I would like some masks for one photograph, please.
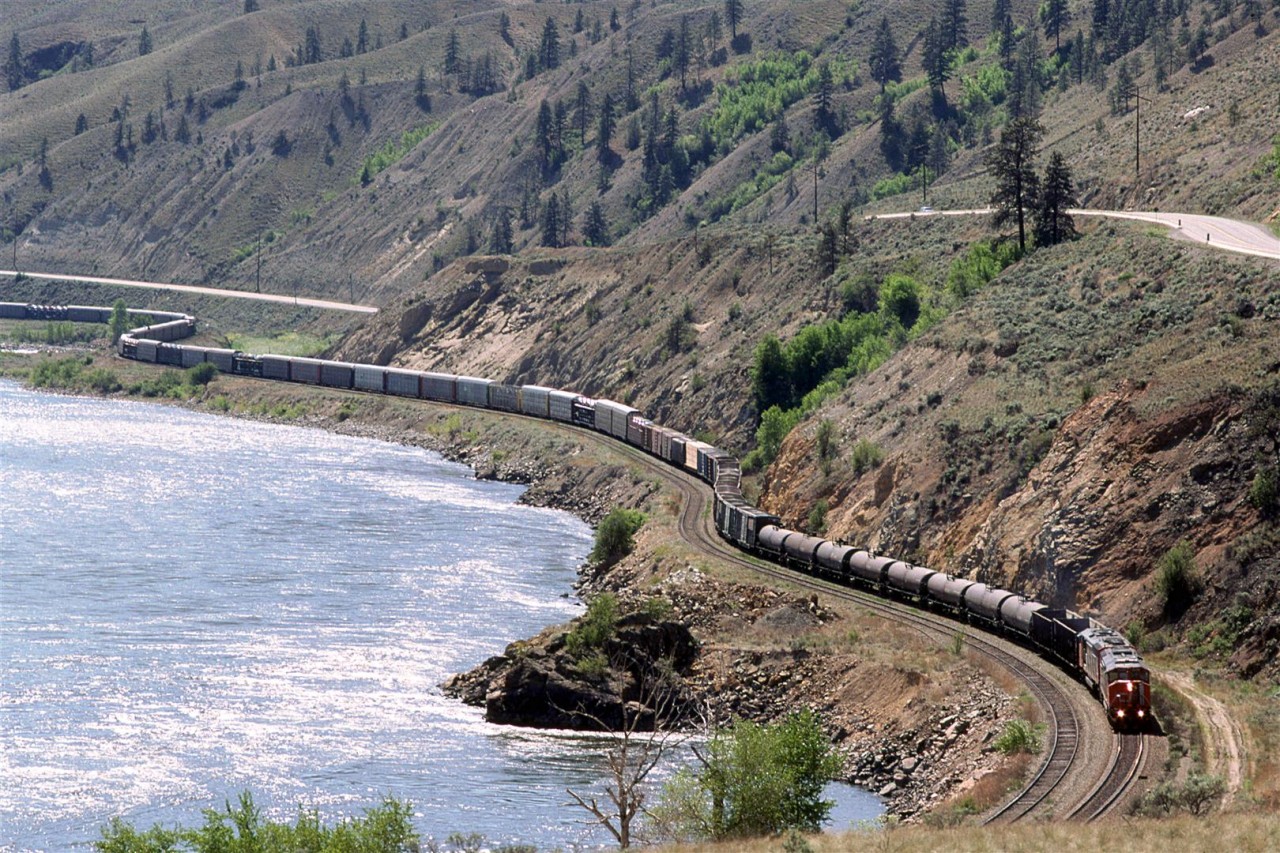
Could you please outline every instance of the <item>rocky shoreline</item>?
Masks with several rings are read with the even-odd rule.
[[[604,573],[583,565],[578,586],[585,599],[607,590],[617,596],[625,630],[619,648],[637,646],[637,637],[662,635],[648,662],[674,654],[679,700],[713,725],[744,718],[769,723],[805,706],[817,712],[844,757],[844,779],[881,795],[890,813],[909,819],[963,793],[1005,761],[990,745],[1004,723],[1016,716],[1013,699],[982,671],[915,637],[895,637],[891,624],[818,599],[788,594],[756,583],[725,579],[692,554],[671,549],[672,530],[658,520],[641,530],[634,553]],[[577,438],[466,413],[461,429],[442,413],[436,426],[379,404],[364,406],[353,416],[338,414],[338,401],[318,395],[311,413],[288,419],[233,410],[233,416],[324,429],[341,434],[421,447],[473,468],[477,477],[528,485],[519,502],[571,512],[593,525],[616,506],[643,507],[656,516],[662,494],[657,483]],[[615,680],[585,677],[563,655],[568,626],[555,626],[530,639],[516,639],[503,654],[449,680],[446,692],[487,709],[496,723],[579,728],[560,711],[582,705],[597,719],[608,720],[617,707],[636,707],[639,678]],[[261,385],[217,388],[234,400],[260,395]],[[662,602],[661,618],[641,618],[654,601]],[[205,400],[179,404],[209,412]],[[889,650],[871,636],[890,633]]]

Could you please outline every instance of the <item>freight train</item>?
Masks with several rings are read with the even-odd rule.
[[[632,445],[709,483],[714,491],[714,523],[719,534],[738,548],[823,579],[926,606],[1028,645],[1082,679],[1099,698],[1113,727],[1141,730],[1151,724],[1150,673],[1138,653],[1120,633],[1086,616],[1033,601],[1013,592],[784,528],[779,517],[751,505],[742,495],[740,466],[734,455],[646,419],[638,409],[618,402],[535,385],[510,385],[474,377],[318,359],[243,352],[175,343],[195,333],[195,319],[185,314],[131,311],[131,318],[148,323],[121,335],[116,346],[120,357],[186,368],[209,362],[223,373],[369,392],[529,415],[595,430]],[[0,318],[108,323],[112,309],[86,306],[39,306],[0,302]]]

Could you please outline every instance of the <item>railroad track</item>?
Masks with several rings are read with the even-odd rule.
[[[1081,803],[1067,815],[1068,819],[1077,819],[1090,823],[1106,814],[1116,806],[1139,778],[1145,765],[1148,734],[1117,734],[1115,748],[1107,774]]]
[[[970,650],[1006,669],[1026,685],[1045,713],[1048,722],[1046,755],[1036,772],[1019,793],[984,819],[983,824],[1010,822],[1052,814],[1056,804],[1052,795],[1060,792],[1078,761],[1082,725],[1071,698],[1060,684],[1023,657],[1005,646],[1012,646],[948,617],[942,617],[899,603],[817,579],[746,556],[716,535],[704,511],[707,498],[694,482],[663,465],[654,466],[650,457],[627,446],[623,453],[653,470],[679,491],[683,499],[678,528],[683,539],[720,559],[802,588],[851,601],[909,626],[927,637],[945,643],[960,632]],[[1118,748],[1107,773],[1084,800],[1067,815],[1068,819],[1094,820],[1112,809],[1137,778],[1139,758],[1120,760],[1132,739],[1141,745],[1142,737],[1114,735]]]
[[[909,626],[931,639],[944,644],[960,633],[969,649],[1003,667],[1025,683],[1049,718],[1049,750],[1037,773],[1018,795],[983,822],[1016,821],[1034,814],[1060,786],[1076,763],[1080,738],[1080,722],[1067,691],[1029,660],[1039,660],[1033,653],[960,622],[905,604],[834,584],[745,555],[718,536],[710,521],[706,489],[694,478],[626,444],[574,427],[529,417],[546,427],[583,439],[595,441],[647,469],[676,490],[682,498],[678,526],[681,537],[700,550],[730,563],[800,588],[857,603],[861,607]],[[1136,776],[1140,758],[1126,765],[1118,757],[1125,748],[1122,743],[1107,775],[1068,817],[1084,814],[1091,821],[1111,809]],[[519,413],[489,412],[500,417],[529,418]],[[447,404],[434,404],[463,409]]]

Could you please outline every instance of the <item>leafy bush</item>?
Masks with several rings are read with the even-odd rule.
[[[384,146],[365,160],[356,181],[365,183],[374,176],[395,164],[426,138],[439,126],[439,121],[408,130],[397,140],[388,141]]]
[[[744,63],[716,87],[717,106],[704,122],[717,148],[727,152],[740,137],[762,130],[781,115],[787,106],[800,100],[816,88],[820,74],[811,57],[805,50],[790,54],[770,53],[756,61]]]
[[[619,507],[611,511],[600,523],[596,531],[594,546],[589,558],[592,562],[604,567],[610,566],[631,552],[633,545],[633,535],[643,524],[646,518],[642,512]]]
[[[611,593],[604,591],[591,600],[586,613],[566,636],[566,648],[575,659],[582,660],[591,652],[602,650],[614,633],[617,621],[617,598]]]
[[[880,447],[866,438],[862,438],[855,444],[852,454],[851,461],[855,474],[860,475],[879,466],[883,459],[883,452]]]
[[[1221,777],[1192,772],[1183,783],[1165,782],[1143,795],[1133,808],[1134,813],[1146,816],[1164,816],[1176,811],[1184,810],[1194,815],[1202,814],[1215,802],[1220,801],[1226,790],[1225,782]]]
[[[947,276],[946,288],[949,293],[960,299],[966,298],[979,290],[993,279],[1005,268],[1018,260],[1019,255],[1016,243],[1011,242],[991,243],[986,241],[973,244],[965,255],[952,263]]]
[[[1041,739],[1044,729],[1044,724],[1033,724],[1026,720],[1016,719],[1007,723],[1004,729],[992,744],[1001,754],[1010,755],[1020,753],[1035,754],[1041,751],[1042,746]]]
[[[1280,467],[1272,466],[1258,470],[1251,485],[1248,496],[1250,503],[1266,518],[1274,517],[1280,509]]]
[[[663,788],[660,801],[652,813],[655,828],[665,839],[690,840],[697,838],[726,839],[777,835],[792,828],[807,832],[818,832],[834,803],[821,798],[827,782],[839,772],[841,762],[813,713],[806,709],[770,726],[743,720],[716,732],[704,752],[701,768],[680,770]]]
[[[333,826],[323,826],[317,810],[300,809],[294,823],[272,821],[265,819],[248,791],[241,794],[235,807],[228,801],[223,810],[209,809],[204,812],[205,823],[200,827],[166,829],[158,824],[142,832],[117,817],[101,830],[102,837],[93,844],[98,853],[164,853],[181,850],[197,853],[222,853],[226,851],[268,851],[305,850],[317,853],[404,853],[418,849],[418,836],[411,823],[413,809],[409,803],[388,796],[379,806],[366,809],[363,816],[344,820]]]
[[[828,510],[828,502],[824,499],[819,499],[811,511],[808,518],[808,532],[813,535],[818,536],[822,535],[826,533],[826,518]]]
[[[1189,608],[1201,590],[1202,584],[1194,562],[1194,551],[1188,542],[1183,541],[1171,548],[1159,561],[1156,576],[1156,591],[1161,601],[1164,614],[1171,620],[1176,620]]]
[[[201,385],[207,385],[218,376],[219,372],[218,368],[212,363],[206,362],[195,366],[186,370],[185,375],[186,382],[192,386]]]

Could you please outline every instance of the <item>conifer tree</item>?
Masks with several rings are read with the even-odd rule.
[[[1010,122],[1003,130],[998,145],[986,156],[986,164],[996,178],[996,188],[989,200],[995,209],[993,224],[998,228],[1012,219],[1017,223],[1020,252],[1025,252],[1026,244],[1025,217],[1038,200],[1039,178],[1035,171],[1035,161],[1044,129],[1034,117],[1023,116]]]
[[[544,26],[539,47],[538,56],[539,67],[543,70],[549,70],[557,68],[560,63],[560,49],[558,28],[553,18],[548,17]]]
[[[1039,201],[1036,207],[1034,233],[1037,244],[1041,246],[1050,246],[1074,238],[1076,234],[1073,219],[1067,211],[1079,205],[1075,195],[1071,172],[1060,152],[1054,152],[1051,156],[1041,183]]]
[[[868,62],[873,80],[881,84],[881,92],[884,93],[888,82],[902,81],[902,74],[898,49],[894,39],[889,20],[886,15],[882,20],[876,32]]]
[[[1055,52],[1061,53],[1061,36],[1063,32],[1069,25],[1072,19],[1067,0],[1046,0],[1040,10],[1040,14],[1046,36],[1055,38]]]
[[[744,14],[744,6],[742,0],[725,0],[725,16],[730,26],[732,40],[736,40],[738,35],[738,26],[742,21]]]
[[[944,51],[954,51],[968,46],[967,29],[966,0],[944,0],[944,10],[941,28]]]
[[[152,50],[152,38],[145,24],[139,38],[138,52],[140,57],[149,54]]]
[[[13,91],[21,87],[23,80],[23,62],[19,37],[15,30],[11,37],[8,57],[5,67],[6,77],[9,91]]]

